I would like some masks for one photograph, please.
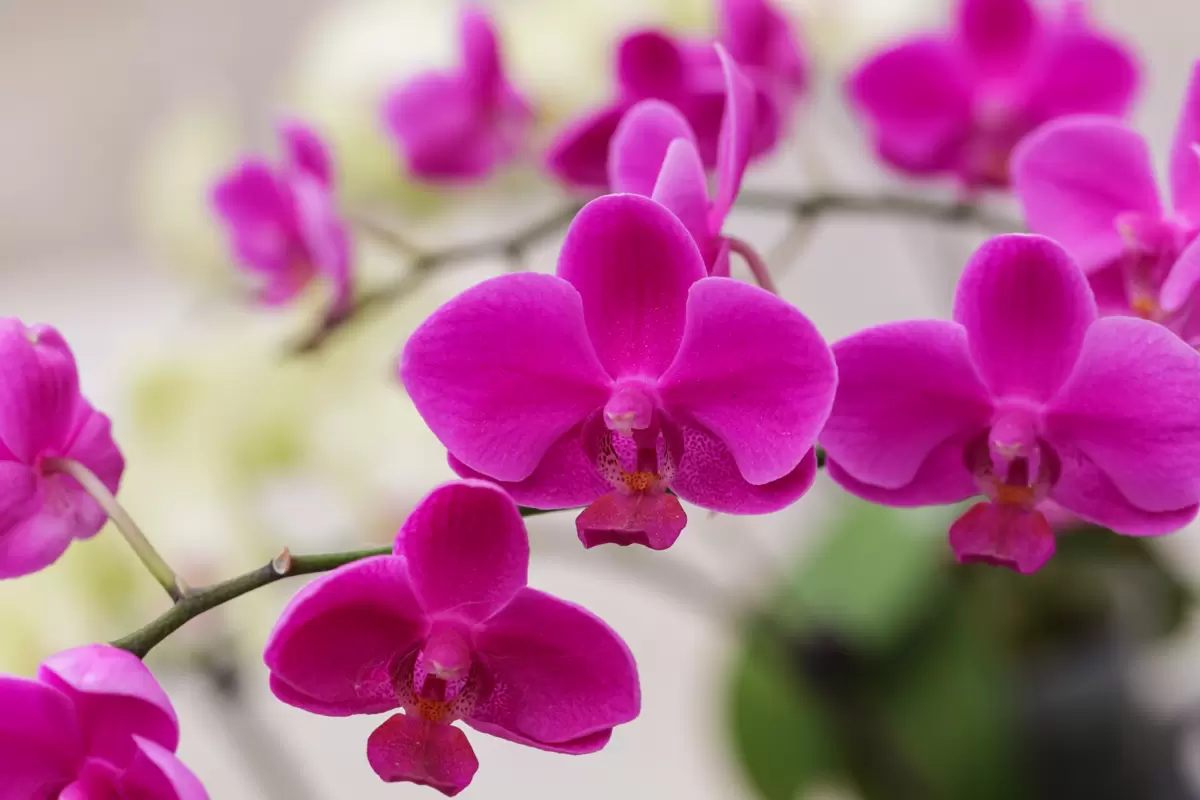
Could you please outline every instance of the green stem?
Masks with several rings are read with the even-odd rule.
[[[189,590],[178,598],[170,609],[142,628],[111,643],[143,658],[156,646],[192,619],[219,606],[285,578],[326,572],[368,558],[392,553],[392,546],[304,556],[294,556],[287,550],[270,562],[252,571],[202,589]],[[544,510],[521,507],[521,517],[535,516],[552,512]]]
[[[196,617],[223,604],[287,577],[326,572],[370,557],[391,554],[391,546],[364,550],[306,556],[293,556],[287,551],[268,563],[252,571],[206,588],[194,591],[175,603],[169,610],[141,629],[112,643],[116,647],[126,650],[143,659],[152,649],[185,624]]]
[[[58,473],[71,477],[97,502],[117,528],[144,566],[174,601],[178,603],[189,594],[190,590],[186,583],[175,573],[153,546],[132,518],[119,503],[105,485],[93,472],[80,462],[63,458],[51,458],[44,461],[44,467],[48,473]]]

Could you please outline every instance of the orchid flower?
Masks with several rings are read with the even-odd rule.
[[[338,211],[334,195],[332,162],[328,151],[316,132],[299,122],[291,121],[282,124],[278,130],[285,154],[282,162],[276,169],[260,157],[249,157],[213,186],[211,204],[228,229],[231,246],[241,265],[264,281],[258,299],[268,305],[283,305],[293,300],[316,278],[321,277],[332,285],[334,296],[332,313],[338,313],[348,305],[351,296],[350,249],[346,226]]]
[[[272,691],[281,701],[316,714],[338,716],[404,711],[385,720],[368,738],[367,755],[372,768],[386,782],[409,782],[433,787],[451,797],[469,785],[479,764],[464,732],[451,724],[460,719],[478,731],[550,752],[580,754],[598,751],[608,743],[614,727],[634,719],[640,711],[640,691],[635,662],[624,642],[603,622],[580,607],[528,587],[529,539],[515,502],[492,484],[462,481],[437,488],[419,504],[397,534],[393,555],[374,557],[345,566],[314,581],[291,600],[269,638],[265,653]]]
[[[1033,0],[960,0],[955,26],[950,31],[925,34],[906,40],[872,57],[853,74],[846,85],[851,100],[869,126],[880,158],[900,171],[919,177],[943,174],[954,175],[966,190],[1008,186],[1010,152],[1023,136],[1045,122],[1066,115],[1084,113],[1125,116],[1133,99],[1138,85],[1138,66],[1132,54],[1116,41],[1093,29],[1084,17],[1081,3],[1070,0],[1052,8],[1041,7]]]
[[[105,645],[90,645],[59,653],[42,663],[36,680],[0,675],[0,790],[0,796],[11,798],[82,800],[207,800],[208,795],[199,781],[174,755],[179,743],[179,725],[171,703],[149,670],[133,654]]]
[[[112,493],[116,491],[124,469],[124,459],[113,440],[109,418],[93,408],[81,394],[75,359],[63,337],[47,325],[27,327],[14,318],[0,318],[0,578],[16,577],[39,571],[56,561],[74,540],[87,539],[97,534],[107,521],[107,514],[75,480],[54,468],[57,459],[77,461],[91,471]]]
[[[953,321],[927,320],[891,323],[864,330],[833,345],[839,372],[839,391],[821,441],[827,450],[829,475],[853,494],[884,505],[919,506],[955,503],[981,494],[987,499],[968,510],[950,529],[950,543],[959,560],[1000,564],[1029,574],[1042,566],[1055,550],[1053,530],[1038,505],[1047,499],[1088,521],[1129,535],[1159,535],[1180,529],[1196,516],[1200,490],[1200,355],[1160,325],[1129,317],[1098,318],[1096,304],[1082,271],[1059,245],[1038,235],[1007,235],[988,241],[969,262],[957,288]]]
[[[1102,313],[1134,315],[1164,324],[1194,346],[1200,345],[1200,315],[1195,314],[1200,284],[1200,160],[1200,62],[1195,68],[1176,130],[1169,160],[1169,204],[1160,198],[1148,143],[1138,132],[1116,120],[1092,116],[1069,117],[1044,126],[1021,143],[1013,158],[1013,186],[1032,230],[1056,239],[1073,255],[1087,274]]]
[[[551,145],[546,162],[551,173],[569,185],[588,188],[605,188],[609,177],[607,163],[612,138],[625,114],[640,101],[654,99],[673,105],[688,120],[703,165],[708,169],[718,165],[718,150],[726,93],[725,69],[713,50],[714,40],[680,41],[661,31],[635,31],[619,43],[616,54],[617,95],[611,103],[566,127]],[[806,61],[792,29],[785,16],[765,0],[721,0],[718,6],[719,23],[716,41],[744,67],[756,93],[748,144],[750,157],[759,157],[776,147],[798,100],[807,85]]]
[[[728,278],[710,277],[692,236],[672,213],[650,199],[628,193],[595,199],[576,216],[563,246],[556,275],[518,274],[498,277],[473,287],[435,312],[409,339],[400,361],[400,376],[419,413],[448,450],[460,475],[483,476],[500,483],[519,503],[544,509],[588,505],[576,524],[585,547],[610,542],[667,548],[675,541],[687,521],[679,498],[711,510],[744,514],[774,512],[794,502],[812,483],[816,470],[813,443],[833,400],[836,378],[832,357],[816,329],[799,311],[768,291]]]
[[[393,91],[384,102],[384,125],[403,153],[411,174],[420,179],[431,181],[471,181],[488,177],[495,169],[522,153],[535,121],[530,103],[515,89],[506,77],[496,30],[488,15],[476,7],[465,8],[461,20],[462,65],[459,71],[421,73]]]
[[[728,277],[731,241],[722,235],[722,228],[739,192],[750,155],[749,147],[755,112],[755,90],[742,71],[718,44],[716,50],[724,70],[726,98],[718,146],[718,164],[715,197],[711,197],[695,134],[685,117],[670,104],[657,100],[645,100],[634,106],[621,121],[613,137],[608,161],[609,183],[614,191],[632,193],[650,197],[672,211],[688,229],[704,258],[710,274]]]

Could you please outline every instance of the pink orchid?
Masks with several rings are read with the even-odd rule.
[[[249,157],[216,183],[211,194],[212,206],[227,227],[231,246],[241,265],[264,281],[258,299],[268,305],[282,305],[294,299],[314,278],[323,277],[334,289],[333,314],[343,309],[350,300],[351,287],[349,238],[334,197],[332,160],[326,146],[312,129],[296,121],[282,123],[279,132],[284,152],[283,163],[276,169],[261,157]]]
[[[104,525],[108,516],[74,479],[53,469],[56,458],[77,461],[92,471],[111,492],[116,492],[125,464],[111,436],[110,419],[95,410],[81,395],[75,360],[66,342],[55,329],[45,326],[27,327],[14,318],[0,318],[0,578],[18,577],[40,570],[58,560],[73,540],[93,537]]]
[[[837,374],[828,348],[812,324],[796,309],[768,291],[727,278],[709,277],[694,240],[675,216],[650,199],[628,193],[594,199],[574,219],[562,248],[556,274],[503,275],[475,286],[437,310],[411,337],[400,360],[400,376],[419,413],[449,451],[460,474],[497,480],[522,504],[545,509],[589,505],[576,521],[584,545],[640,543],[659,550],[671,546],[687,522],[679,497],[711,510],[740,514],[768,513],[790,505],[810,487],[817,469],[812,445],[832,403]]]
[[[568,754],[592,753],[606,746],[614,726],[631,721],[640,711],[640,691],[634,659],[617,633],[583,608],[527,587],[529,540],[516,504],[494,485],[472,481],[442,485],[420,503],[399,531],[392,556],[375,557],[340,568],[308,585],[287,605],[264,651],[273,693],[285,703],[320,715],[339,716],[405,711],[386,720],[368,739],[368,761],[383,781],[427,784],[452,797],[468,785],[479,765],[465,734],[450,723],[461,719],[476,730],[539,749]]]
[[[1116,120],[1091,116],[1071,117],[1048,124],[1022,142],[1013,158],[1013,185],[1032,230],[1057,239],[1075,257],[1089,277],[1102,313],[1131,314],[1164,324],[1194,346],[1200,344],[1200,315],[1194,314],[1200,290],[1200,114],[1200,62],[1195,67],[1170,154],[1169,183],[1172,205],[1164,204],[1160,198],[1148,144],[1136,131]]]
[[[750,156],[750,139],[754,125],[755,99],[754,89],[742,71],[719,44],[715,46],[724,71],[726,100],[718,143],[718,166],[715,198],[710,198],[707,179],[694,132],[686,119],[676,108],[661,100],[644,100],[633,107],[620,122],[611,142],[608,163],[609,183],[614,192],[627,192],[650,197],[672,211],[688,229],[700,250],[711,274],[725,276],[729,274],[730,241],[721,235],[724,222],[737,197]]]
[[[618,46],[616,54],[617,97],[612,103],[566,127],[553,142],[547,157],[548,170],[567,184],[590,188],[605,188],[609,175],[606,163],[610,152],[610,142],[622,118],[638,102],[654,98],[674,106],[687,118],[703,163],[708,169],[718,164],[718,144],[725,104],[725,71],[713,48],[713,40],[681,41],[659,31],[640,31],[627,36]],[[756,90],[756,110],[748,145],[751,158],[763,155],[778,145],[787,121],[807,84],[807,69],[803,54],[786,17],[765,0],[723,0],[719,4],[719,23],[716,41],[744,67]]]
[[[1120,44],[1089,27],[1078,0],[1065,0],[1058,8],[1040,10],[1032,0],[961,0],[954,30],[918,36],[875,55],[852,75],[847,87],[851,100],[871,127],[879,157],[901,171],[917,176],[953,174],[966,189],[1007,186],[1010,151],[1024,135],[1046,121],[1069,114],[1090,113],[1123,116],[1132,102],[1139,78],[1135,58]]]
[[[460,71],[421,73],[397,88],[384,100],[383,113],[384,126],[400,147],[412,176],[429,181],[467,181],[485,178],[499,166],[521,154],[533,129],[534,113],[529,103],[505,77],[500,46],[492,20],[484,11],[473,7],[463,9],[460,31],[463,61]]]
[[[1129,317],[1098,318],[1096,305],[1083,273],[1059,245],[1038,235],[1008,235],[988,241],[969,262],[958,286],[953,321],[929,320],[892,323],[868,329],[835,344],[840,389],[821,441],[828,453],[827,472],[846,489],[870,501],[893,506],[952,504],[983,493],[987,500],[972,507],[950,529],[950,543],[959,560],[1001,564],[1029,574],[1042,566],[1055,550],[1054,534],[1037,505],[1047,499],[1088,521],[1130,535],[1158,535],[1178,530],[1196,516],[1200,485],[1200,355],[1160,325]]]
[[[179,726],[171,703],[149,670],[131,653],[105,645],[91,645],[59,653],[43,663],[35,680],[0,675],[0,780],[0,797],[26,800],[208,800],[201,782],[174,755],[179,742]]]

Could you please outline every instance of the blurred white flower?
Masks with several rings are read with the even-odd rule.
[[[775,0],[802,20],[805,40],[810,53],[829,70],[842,70],[851,67],[870,51],[919,27],[939,25],[948,12],[948,0]]]
[[[228,289],[236,284],[237,277],[230,261],[224,235],[208,204],[209,191],[216,177],[228,169],[243,147],[238,125],[232,112],[221,104],[201,101],[177,108],[152,127],[145,143],[132,198],[135,227],[144,243],[156,258],[172,268],[178,268],[210,289]]]

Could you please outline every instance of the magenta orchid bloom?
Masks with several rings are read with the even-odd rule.
[[[710,198],[707,178],[695,135],[686,118],[673,106],[661,100],[645,100],[634,106],[621,121],[612,139],[608,165],[610,185],[615,192],[632,193],[650,197],[672,211],[687,228],[699,248],[712,275],[725,276],[729,274],[730,242],[721,235],[724,222],[738,195],[750,155],[750,145],[755,113],[755,90],[741,70],[718,44],[716,49],[724,71],[726,97],[718,147],[718,166],[715,198]]]
[[[459,71],[421,73],[390,93],[383,105],[383,126],[400,147],[412,176],[426,181],[471,181],[488,177],[496,168],[522,153],[533,128],[534,114],[529,102],[517,92],[505,76],[500,45],[493,22],[485,12],[472,6],[462,12],[460,32],[463,62]]]
[[[960,0],[956,27],[951,32],[923,35],[903,42],[869,59],[847,82],[850,99],[870,125],[880,159],[915,177],[951,173],[967,190],[1008,185],[1010,152],[1023,136],[1046,121],[1069,114],[1088,113],[1125,116],[1139,84],[1135,58],[1119,43],[1095,31],[1086,23],[1080,2],[1069,0],[1057,8],[1040,10],[1032,0]]]
[[[314,713],[332,716],[385,713],[400,707],[405,712],[388,718],[368,739],[368,760],[383,781],[429,785],[452,797],[469,784],[479,764],[465,734],[451,724],[460,719],[479,731],[543,750],[572,754],[594,753],[606,745],[615,726],[634,720],[640,709],[640,691],[635,661],[620,637],[596,617],[580,607],[527,587],[529,540],[515,502],[492,484],[471,481],[443,485],[420,503],[398,533],[393,554],[355,562],[315,580],[293,598],[269,638],[265,653],[272,690],[281,701]]]
[[[1200,66],[1196,64],[1169,158],[1170,206],[1161,201],[1148,145],[1142,136],[1119,121],[1095,116],[1070,117],[1047,125],[1023,141],[1013,158],[1013,184],[1032,230],[1057,239],[1075,257],[1089,277],[1102,313],[1135,315],[1164,324],[1193,346],[1200,345],[1200,315],[1195,314],[1200,284],[1200,102]]]
[[[56,458],[74,460],[89,468],[112,493],[116,491],[125,465],[122,456],[112,438],[110,420],[91,406],[80,392],[75,358],[59,332],[47,326],[27,327],[14,318],[0,318],[0,578],[17,577],[41,570],[59,559],[73,540],[93,537],[104,525],[108,516],[74,479],[53,469]]]
[[[268,305],[283,305],[294,299],[314,278],[320,277],[332,284],[334,295],[333,314],[343,310],[350,300],[351,287],[349,238],[334,197],[332,160],[325,145],[314,131],[297,121],[285,122],[278,128],[284,152],[282,164],[276,169],[261,157],[248,158],[215,184],[211,196],[212,206],[227,227],[231,246],[240,264],[263,281],[258,299]]]
[[[740,514],[768,513],[790,505],[811,486],[816,468],[813,444],[832,403],[837,374],[828,348],[812,324],[796,309],[768,291],[727,278],[709,277],[693,238],[673,214],[649,198],[628,194],[603,196],[587,205],[570,226],[555,275],[509,274],[478,284],[437,310],[411,337],[401,358],[400,376],[419,413],[452,455],[452,464],[464,476],[482,476],[501,483],[521,504],[545,509],[587,506],[576,522],[583,545],[636,543],[663,550],[673,544],[687,521],[679,497],[711,510]]]
[[[1128,535],[1159,535],[1177,530],[1196,517],[1200,488],[1200,355],[1160,325],[1129,317],[1097,318],[1096,305],[1083,273],[1058,244],[1037,235],[1011,235],[993,238],[974,255],[959,282],[952,321],[928,320],[893,323],[867,329],[834,345],[840,380],[838,395],[821,441],[828,453],[827,472],[846,489],[870,501],[895,506],[952,504],[983,493],[986,498],[952,524],[949,541],[959,560],[1001,564],[1028,574],[1040,568],[1055,550],[1054,534],[1037,505],[1047,499],[1088,521]]]
[[[178,760],[179,726],[171,703],[149,670],[131,653],[105,645],[91,645],[59,653],[42,664],[35,680],[0,675],[0,790],[0,797],[25,800],[205,800],[208,796],[198,779]]]
[[[640,31],[627,36],[618,46],[616,54],[617,97],[612,103],[565,128],[553,143],[546,159],[550,172],[567,184],[587,188],[607,188],[610,143],[624,115],[640,101],[654,99],[675,106],[688,121],[704,167],[713,169],[717,164],[726,93],[725,68],[714,52],[713,41],[681,41],[659,31]],[[759,157],[776,147],[783,133],[784,126],[808,81],[804,58],[787,19],[764,0],[723,0],[719,5],[719,29],[716,41],[745,68],[754,85],[756,106],[748,144],[751,157]]]

